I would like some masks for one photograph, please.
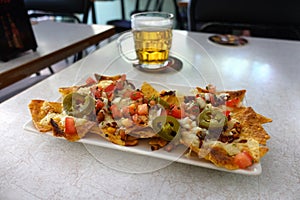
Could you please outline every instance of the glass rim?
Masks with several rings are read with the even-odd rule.
[[[174,14],[167,12],[150,11],[149,11],[145,12],[136,13],[132,15],[131,16],[131,20],[133,20],[137,18],[137,17],[144,16],[157,16],[164,17],[166,19],[172,19],[174,18]]]

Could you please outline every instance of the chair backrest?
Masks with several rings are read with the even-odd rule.
[[[162,7],[164,2],[164,0],[144,0],[144,2],[146,2],[144,6],[143,7],[140,0],[135,0],[135,5],[134,10],[129,14],[141,13],[139,12],[156,11],[162,11]],[[127,0],[121,0],[121,7],[122,15],[122,19],[125,20],[125,2],[123,2]]]
[[[145,5],[140,4],[140,0],[135,0],[135,6],[131,12],[129,13],[132,14],[141,12],[152,11],[163,11],[164,2],[166,5],[166,0],[148,0],[143,2],[146,2]],[[113,26],[114,24],[116,32],[118,33],[132,29],[131,28],[131,22],[130,20],[126,20],[125,11],[125,0],[121,0],[121,7],[122,19],[111,20],[106,23]],[[172,0],[175,7],[175,11],[176,19],[181,30],[182,28],[183,30],[183,25],[179,11],[177,4],[177,0]]]
[[[25,6],[27,10],[30,10],[39,11],[51,13],[57,16],[62,15],[68,15],[70,16],[76,14],[84,14],[82,22],[85,23],[87,22],[88,13],[91,6],[93,2],[90,0],[24,0]]]
[[[147,0],[145,6],[146,7],[141,8],[140,4],[140,0],[136,0],[135,9],[130,13],[132,14],[140,12],[153,11],[159,11],[159,12],[163,11],[163,6],[167,3],[166,0]],[[183,21],[180,14],[179,9],[177,2],[177,0],[171,0],[172,3],[174,7],[175,16],[177,21],[179,25],[177,26],[181,29],[183,29]],[[122,12],[122,18],[124,21],[125,17],[124,0],[121,0]],[[169,6],[168,4],[167,6]]]
[[[24,0],[25,5],[28,10],[39,10],[51,12],[71,13],[78,13],[82,14],[84,13],[86,8],[87,8],[88,2],[91,0]]]
[[[132,14],[140,12],[151,11],[159,11],[159,12],[163,11],[163,7],[166,6],[170,6],[169,4],[167,5],[165,4],[169,3],[165,0],[147,0],[145,7],[141,9],[139,4],[140,0],[136,0],[135,10],[130,14]],[[183,21],[181,17],[181,15],[179,11],[179,6],[178,8],[177,0],[171,0],[172,3],[174,7],[175,17],[178,24],[177,23],[177,28],[184,29],[183,26]]]
[[[281,1],[274,1],[250,0],[246,1],[236,0],[191,0],[188,10],[188,18],[189,30],[193,31],[197,31],[201,30],[201,25],[208,23],[225,23],[251,25],[265,26],[284,27],[300,26],[300,1],[295,1],[287,0],[283,2]]]

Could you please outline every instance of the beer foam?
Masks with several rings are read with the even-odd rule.
[[[146,17],[142,16],[134,19],[132,19],[132,28],[136,30],[147,29],[149,28],[154,29],[158,28],[161,29],[165,29],[172,28],[173,23],[172,19],[167,19],[162,17],[156,16]]]

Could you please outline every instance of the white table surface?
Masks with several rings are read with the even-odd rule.
[[[206,81],[215,81],[220,88],[231,89],[247,89],[247,104],[251,105],[257,112],[272,118],[273,122],[264,126],[272,138],[267,142],[270,150],[261,161],[262,173],[258,176],[249,176],[219,171],[177,163],[173,163],[165,167],[146,173],[131,173],[113,169],[94,158],[83,144],[70,142],[24,131],[23,126],[31,118],[27,106],[30,100],[36,98],[55,100],[59,95],[57,91],[58,87],[71,85],[79,78],[94,72],[102,73],[110,71],[104,67],[109,63],[118,65],[118,59],[111,61],[118,53],[114,42],[98,50],[83,60],[60,72],[0,105],[0,118],[1,122],[0,131],[0,150],[2,154],[0,158],[0,199],[150,199],[300,199],[300,133],[299,119],[300,115],[300,66],[300,43],[295,41],[252,38],[248,38],[249,44],[242,47],[226,47],[213,44],[207,41],[208,34],[189,33],[182,31],[176,31],[176,41],[182,37],[190,36],[205,48],[215,64],[215,69],[207,69],[203,66],[202,59],[206,57],[200,49],[184,49],[191,40],[180,40],[177,44],[173,43],[173,47],[179,49],[178,57],[183,56],[197,67],[196,74],[184,61],[184,68],[178,73],[150,75],[129,67],[128,63],[115,68],[116,73],[129,70],[130,76],[146,79],[152,76],[152,80],[180,84],[188,81],[191,85],[202,84],[201,78],[197,80],[197,75],[207,75]],[[210,77],[215,70],[220,73],[214,77]],[[178,74],[187,79],[179,81]],[[103,148],[103,152],[110,154],[110,150]],[[124,163],[124,169],[129,164]],[[209,61],[206,66],[211,66]]]
[[[6,82],[17,81],[41,70],[55,63],[81,51],[88,47],[92,46],[109,37],[115,33],[113,26],[92,24],[93,25],[70,23],[56,22],[47,20],[34,23],[32,26],[36,41],[38,46],[36,51],[29,50],[21,54],[17,57],[6,62],[0,61],[0,89],[5,85],[6,87]]]

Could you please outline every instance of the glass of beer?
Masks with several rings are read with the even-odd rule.
[[[131,25],[132,29],[131,33],[126,34],[131,34],[133,38],[136,55],[136,59],[130,59],[125,56],[129,60],[133,61],[135,66],[148,70],[156,70],[164,67],[168,65],[169,54],[172,43],[172,33],[173,21],[174,15],[170,13],[160,12],[145,12],[141,13],[138,13],[131,16]],[[119,49],[123,55],[122,48],[122,40],[129,36],[125,34],[119,38]]]

